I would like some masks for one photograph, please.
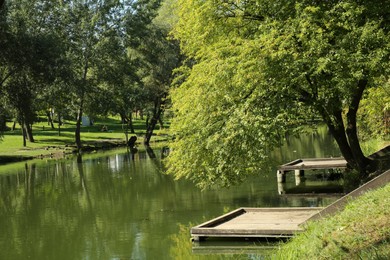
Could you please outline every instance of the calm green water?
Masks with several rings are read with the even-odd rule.
[[[213,250],[199,250],[190,242],[189,227],[198,224],[239,207],[302,206],[325,206],[336,198],[279,196],[277,191],[276,174],[276,165],[301,157],[339,155],[332,140],[325,131],[315,135],[289,139],[288,150],[274,152],[270,161],[270,167],[239,186],[226,190],[216,190],[200,191],[192,183],[185,181],[174,181],[172,177],[162,174],[160,166],[160,153],[155,150],[156,158],[152,158],[146,153],[138,153],[133,157],[124,150],[83,156],[82,163],[75,158],[66,160],[31,161],[0,168],[0,259],[144,259],[189,259],[193,258],[218,259],[232,258],[253,259],[261,258],[262,251],[261,247],[253,249],[253,242],[232,243],[237,247],[242,248],[242,252],[236,250],[236,255],[225,255]],[[245,251],[246,247],[251,247],[250,251]]]

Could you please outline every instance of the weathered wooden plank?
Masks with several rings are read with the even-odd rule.
[[[283,171],[301,170],[316,169],[342,168],[346,168],[347,164],[346,160],[343,158],[311,158],[309,159],[299,159],[280,166],[279,166],[278,170]]]
[[[302,228],[299,226],[307,219],[318,212],[323,208],[240,208],[227,214],[192,228],[191,230],[191,234],[194,238],[205,237],[220,237],[224,236],[231,237],[281,237],[290,236],[297,232],[301,232]]]

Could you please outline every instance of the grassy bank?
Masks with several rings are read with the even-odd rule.
[[[20,126],[13,131],[5,131],[3,137],[0,143],[0,163],[12,162],[28,158],[37,157],[60,157],[65,154],[73,153],[76,148],[74,143],[75,122],[67,121],[61,128],[60,135],[57,126],[53,130],[46,122],[42,121],[33,125],[33,132],[35,143],[27,142],[27,146],[23,148],[23,143]],[[88,151],[125,145],[125,136],[123,127],[119,120],[115,118],[96,120],[92,126],[83,126],[81,130],[81,138],[84,145]],[[133,135],[137,135],[138,139],[137,143],[142,143],[145,132],[145,122],[142,120],[134,120],[135,134],[129,133],[129,137]],[[167,139],[166,130],[158,127],[155,131],[155,135],[152,137],[151,144],[157,143]],[[102,126],[106,126],[108,131],[102,131]]]
[[[390,137],[389,137],[385,139],[380,138],[376,138],[372,139],[369,141],[364,141],[361,143],[361,147],[365,155],[369,155],[374,153],[389,145],[390,145]]]
[[[390,259],[390,184],[382,188],[368,193],[350,203],[345,210],[332,217],[308,224],[307,231],[295,237],[290,241],[282,246],[275,256],[276,259]]]

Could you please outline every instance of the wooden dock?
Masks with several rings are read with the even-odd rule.
[[[296,176],[303,176],[305,170],[309,170],[332,169],[343,169],[347,167],[347,163],[345,159],[341,157],[336,158],[326,158],[304,159],[298,159],[283,165],[279,166],[277,172],[277,177],[278,183],[284,183],[286,180],[286,173],[289,172],[294,171]]]
[[[203,238],[208,237],[276,237],[280,238],[293,236],[295,233],[303,231],[301,224],[314,215],[320,212],[323,208],[305,208],[298,207],[294,208],[240,208],[214,219],[192,228],[191,231],[191,235],[194,241],[198,241]]]
[[[390,169],[350,193],[346,195],[332,204],[325,208],[304,208],[300,207],[280,208],[240,208],[214,219],[194,227],[191,230],[191,235],[194,241],[198,241],[204,238],[211,237],[234,237],[238,238],[243,237],[269,237],[277,238],[290,237],[304,230],[306,222],[329,216],[343,209],[348,202],[370,190],[385,186],[386,184],[390,183]]]

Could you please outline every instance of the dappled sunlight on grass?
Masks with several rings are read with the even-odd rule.
[[[66,123],[60,127],[60,132],[58,129],[58,124],[54,124],[55,128],[53,130],[46,120],[41,119],[41,121],[34,124],[32,129],[35,142],[32,143],[27,141],[27,146],[23,147],[22,133],[19,125],[17,125],[15,130],[4,132],[3,140],[0,140],[0,156],[51,156],[54,154],[67,153],[71,153],[74,148],[75,138],[75,122],[71,121],[66,121]],[[112,142],[124,144],[126,139],[125,134],[125,127],[120,122],[118,118],[106,118],[108,119],[96,120],[94,124],[90,126],[81,126],[81,137],[83,145],[96,145],[102,142]],[[138,142],[142,142],[145,131],[145,121],[136,119],[134,123],[135,134],[128,132],[128,136],[137,135]],[[159,130],[158,125],[151,142],[167,140],[166,129]],[[101,131],[104,125],[108,131]],[[8,127],[12,128],[12,123],[8,122]]]

